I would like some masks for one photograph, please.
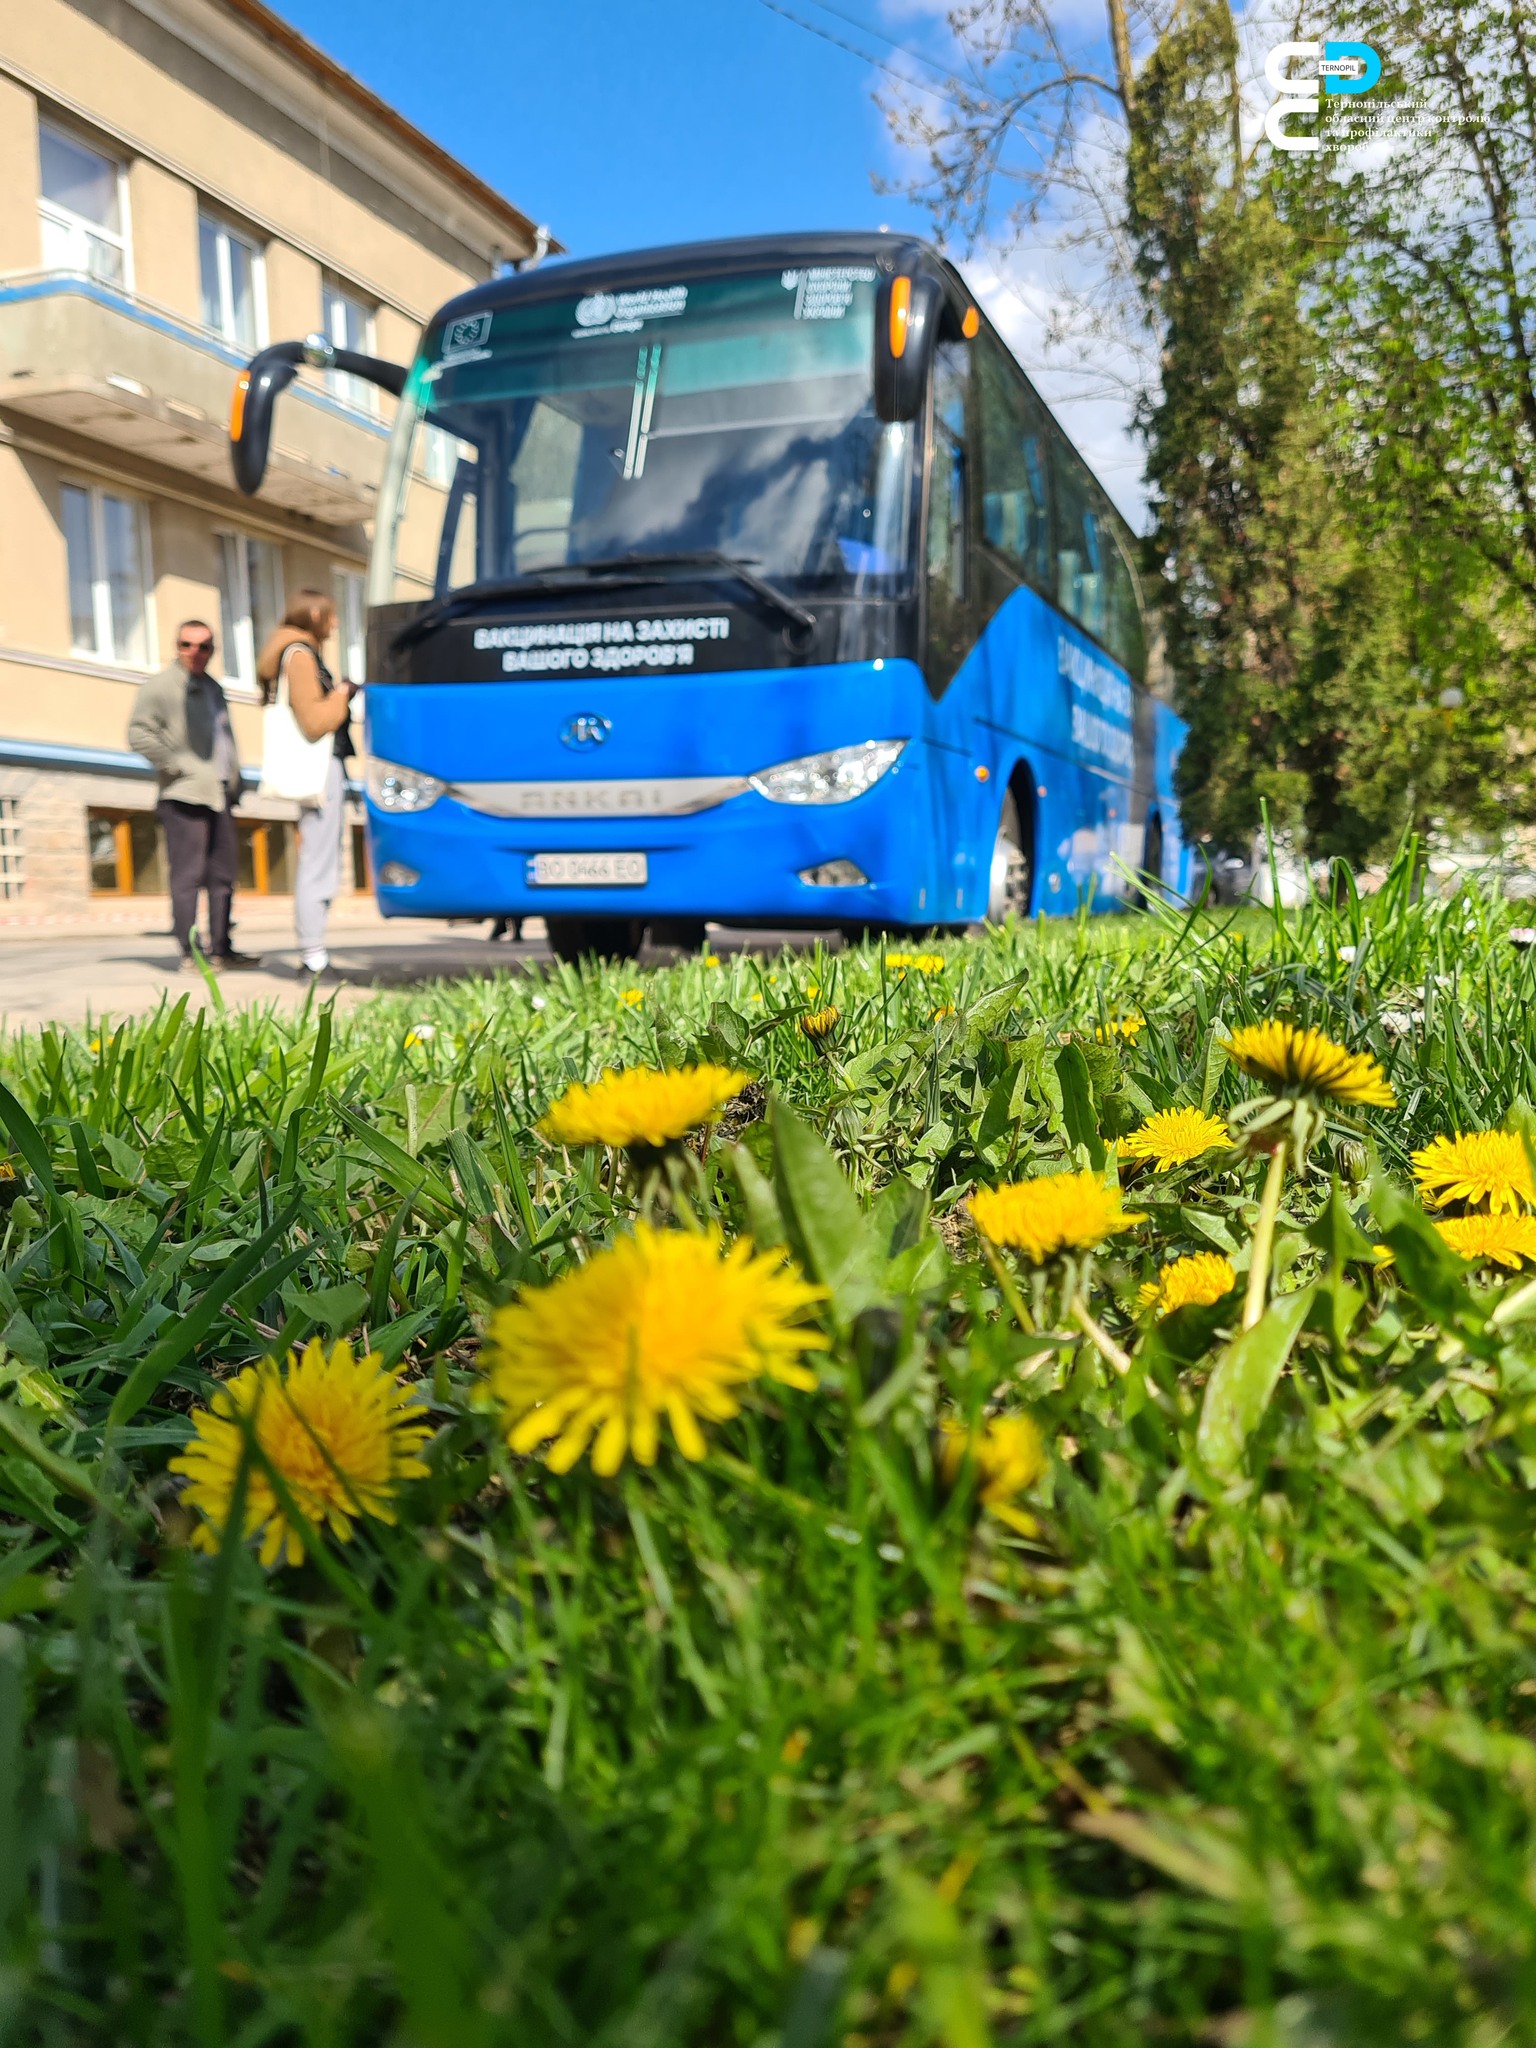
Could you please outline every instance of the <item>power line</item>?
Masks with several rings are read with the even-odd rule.
[[[808,20],[780,4],[780,0],[760,0],[761,5],[809,33],[880,71],[898,83],[909,88],[917,82],[876,55],[849,42],[816,23]],[[905,46],[894,44],[902,53],[916,58],[916,53],[905,50]],[[862,28],[864,24],[853,24]]]

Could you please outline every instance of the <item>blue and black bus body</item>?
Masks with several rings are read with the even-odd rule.
[[[496,280],[453,301],[430,322],[403,391],[371,570],[367,677],[368,835],[379,904],[386,916],[544,916],[561,951],[636,943],[645,926],[927,927],[1125,902],[1143,869],[1174,891],[1188,879],[1172,783],[1183,723],[1145,687],[1145,633],[1131,535],[951,266],[925,246],[873,233],[731,241],[549,266]],[[418,428],[433,427],[443,509],[430,588],[402,568],[401,513],[409,489],[426,494]]]

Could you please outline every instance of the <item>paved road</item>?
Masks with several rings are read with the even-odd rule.
[[[156,1006],[167,990],[175,997],[186,991],[199,1008],[211,1001],[203,978],[176,973],[176,950],[165,909],[149,898],[143,914],[118,912],[73,920],[0,924],[0,1030],[129,1014]],[[369,901],[344,904],[332,914],[329,936],[334,973],[321,986],[346,1006],[379,989],[406,986],[459,975],[514,970],[528,961],[551,957],[542,941],[488,941],[488,923],[462,924],[381,919]],[[309,984],[300,974],[288,909],[250,899],[240,909],[237,944],[262,959],[260,970],[227,973],[219,978],[226,1004],[271,1000],[287,1006],[302,1001]],[[781,942],[807,943],[808,934],[720,934],[711,941],[724,951],[745,943],[776,949]]]

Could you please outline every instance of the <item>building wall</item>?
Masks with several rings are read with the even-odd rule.
[[[308,584],[330,593],[338,572],[363,570],[391,400],[379,395],[358,412],[283,400],[273,449],[328,488],[239,497],[224,460],[220,421],[242,349],[204,327],[199,211],[232,226],[255,246],[265,305],[256,340],[295,338],[324,327],[323,290],[329,279],[372,311],[375,352],[401,360],[434,307],[532,245],[529,225],[382,108],[371,109],[279,22],[261,23],[219,0],[30,0],[0,10],[0,533],[0,796],[24,830],[26,911],[78,908],[90,897],[89,814],[143,812],[155,800],[152,780],[77,763],[79,750],[127,753],[127,723],[142,679],[172,659],[177,624],[195,616],[213,626],[243,761],[259,766],[262,724],[256,694],[238,681],[220,610],[226,533],[273,549],[279,600]],[[122,165],[129,259],[120,286],[42,276],[40,119],[106,154]],[[73,631],[64,509],[68,486],[94,491],[92,518],[116,518],[122,501],[141,507],[149,640],[136,660]],[[407,526],[426,569],[436,490],[417,478]],[[292,810],[250,799],[241,814],[279,819]],[[348,665],[334,644],[326,653],[338,673]],[[16,911],[15,897],[0,897],[0,920]]]

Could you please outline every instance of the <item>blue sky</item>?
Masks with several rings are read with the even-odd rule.
[[[884,121],[870,94],[879,76],[870,65],[753,0],[486,0],[428,6],[396,0],[276,0],[298,28],[538,221],[547,221],[572,253],[591,254],[660,242],[784,228],[925,224],[920,211],[898,197],[876,197],[870,171],[896,166]],[[878,41],[810,0],[784,0],[793,11],[874,52]],[[842,9],[891,35],[877,0],[837,0]],[[920,14],[902,25],[903,36],[916,42],[931,33]]]

